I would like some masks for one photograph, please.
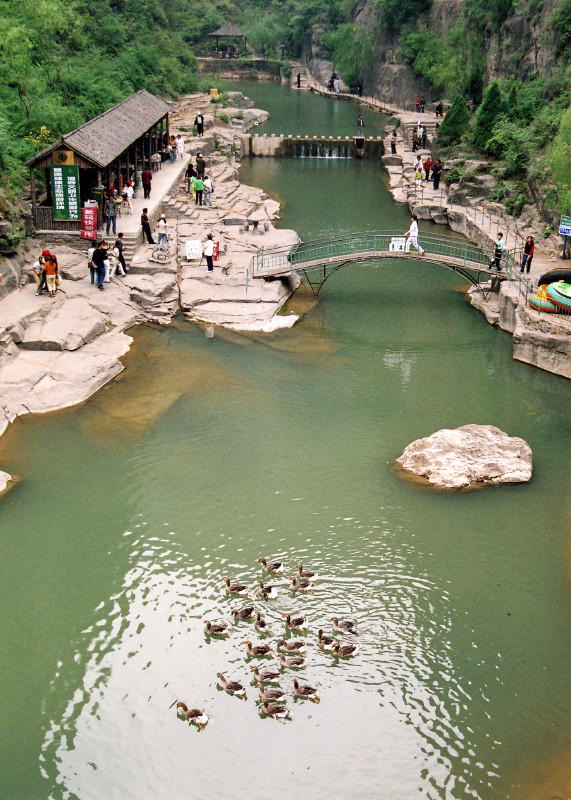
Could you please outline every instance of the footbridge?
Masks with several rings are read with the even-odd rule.
[[[372,260],[391,259],[413,259],[421,262],[435,264],[456,273],[473,285],[478,285],[499,273],[490,266],[491,251],[479,247],[465,239],[458,239],[420,234],[418,241],[419,247],[424,254],[415,250],[413,241],[395,232],[353,234],[337,239],[325,238],[301,243],[293,247],[259,249],[252,259],[248,271],[247,280],[260,279],[274,279],[290,275],[294,272],[300,273],[317,295],[330,275],[345,265]],[[510,278],[516,278],[513,251],[505,251],[501,261],[502,270],[499,274]]]

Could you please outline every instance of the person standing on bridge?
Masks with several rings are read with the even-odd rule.
[[[362,114],[360,114],[357,121],[358,135],[362,134],[365,126],[364,120]]]
[[[416,215],[411,215],[411,223],[408,231],[403,236],[408,237],[405,248],[405,252],[410,252],[411,246],[414,246],[417,251],[423,256],[425,255],[425,250],[418,244],[418,235],[419,231],[418,226],[418,219]]]
[[[505,249],[505,243],[503,239],[503,234],[504,233],[500,232],[497,234],[497,238],[494,244],[493,261],[493,265],[498,272],[502,270],[501,264],[501,260]]]

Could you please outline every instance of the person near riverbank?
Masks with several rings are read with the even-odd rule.
[[[390,143],[391,149],[391,154],[395,155],[397,152],[396,146],[397,144],[397,135],[396,130],[393,130],[391,137]]]
[[[301,87],[301,73],[298,72],[296,76],[296,78],[297,88],[300,89]]]
[[[357,86],[357,90],[359,98],[360,97],[362,97],[363,93],[363,83],[362,81],[358,81]]]
[[[420,97],[420,104],[419,111],[420,113],[424,113],[425,112],[425,108],[426,100],[424,95]]]
[[[357,122],[358,134],[362,134],[365,126],[364,120],[362,114],[359,114],[359,116]]]
[[[338,77],[336,77],[334,81],[334,90],[336,94],[340,93],[341,89],[340,78]]]
[[[534,252],[534,237],[528,236],[524,245],[520,273],[524,273],[524,269],[528,275],[529,274]]]
[[[141,178],[143,186],[144,200],[150,198],[151,192],[152,177],[153,177],[151,170],[147,166],[142,172]]]
[[[203,181],[204,193],[204,205],[212,207],[214,202],[212,200],[214,187],[211,178],[206,174]]]
[[[123,252],[124,245],[123,238],[124,235],[121,231],[117,236],[117,238],[114,244],[114,251],[117,251],[116,256],[124,275],[128,272]]]
[[[168,230],[167,222],[165,213],[161,215],[157,224],[157,230],[158,234],[157,241],[158,246],[167,246],[167,228]]]
[[[425,255],[425,250],[418,244],[418,219],[416,215],[411,215],[411,223],[408,231],[403,235],[408,238],[405,247],[405,252],[409,252],[412,245],[421,255]]]
[[[202,137],[204,133],[204,117],[201,112],[198,112],[195,118],[194,123],[196,127],[198,136]]]
[[[207,264],[207,271],[213,271],[213,259],[215,244],[213,240],[213,235],[209,233],[206,240],[203,244],[203,255],[205,256]]]
[[[116,225],[117,207],[114,196],[109,196],[105,203],[104,208],[104,212],[106,219],[106,234],[108,235],[112,226],[114,236],[116,233]]]
[[[436,105],[435,109],[435,113],[436,117],[441,117],[442,119],[444,110],[441,102],[440,102]]]
[[[147,240],[148,244],[155,244],[152,234],[148,214],[148,209],[144,207],[141,216],[141,221],[142,229],[143,233]]]
[[[185,149],[185,142],[183,137],[179,134],[176,139],[176,150],[178,159],[183,159],[185,155],[186,150]]]
[[[198,153],[196,160],[196,176],[201,180],[205,179],[204,178],[206,167],[206,162],[204,158],[202,153]]]
[[[420,189],[422,185],[423,171],[423,163],[421,157],[419,155],[414,165],[414,175],[416,188]]]
[[[431,160],[430,155],[428,155],[423,163],[423,167],[425,174],[425,181],[429,181],[430,175],[430,170],[432,169],[433,165],[432,161]]]
[[[193,184],[193,188],[195,196],[195,204],[201,206],[203,205],[203,193],[204,185],[203,181],[199,176],[191,178]]]
[[[415,101],[415,109],[416,113],[419,113],[420,111],[420,96],[417,96],[416,100]]]
[[[95,266],[97,275],[97,287],[100,291],[104,289],[103,285],[105,277],[106,267],[105,261],[107,260],[107,253],[103,246],[104,244],[103,240],[99,240],[92,256],[92,261]]]
[[[51,253],[45,257],[43,269],[46,277],[46,284],[49,296],[51,298],[55,297],[59,281],[57,260]]]
[[[426,149],[427,143],[427,130],[426,126],[422,125],[421,138],[421,147],[422,149]]]
[[[443,169],[443,165],[441,159],[437,159],[433,166],[433,171],[432,175],[433,185],[434,190],[438,190]]]
[[[505,248],[505,243],[503,238],[503,234],[504,233],[500,232],[497,234],[497,238],[494,244],[493,257],[493,264],[494,268],[498,271],[502,271],[501,261]]]
[[[415,127],[412,132],[412,145],[411,149],[413,153],[415,153],[419,146],[419,142],[418,131]]]

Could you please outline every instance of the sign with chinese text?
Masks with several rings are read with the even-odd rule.
[[[201,240],[189,240],[185,242],[186,256],[187,261],[200,260],[202,257],[202,244]]]
[[[52,190],[53,218],[56,221],[80,221],[79,170],[77,166],[66,166],[50,166],[50,173]]]
[[[93,240],[97,238],[98,220],[98,206],[93,207],[85,207],[81,209],[81,226],[80,237]]]
[[[571,235],[571,216],[561,216],[559,230],[560,235],[564,235],[569,236]]]
[[[219,242],[215,241],[214,244],[213,257],[213,261],[217,261],[219,257],[220,248],[219,247]]]

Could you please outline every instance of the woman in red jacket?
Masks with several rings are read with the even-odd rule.
[[[528,236],[524,246],[522,260],[521,264],[520,273],[523,273],[525,269],[528,275],[529,274],[534,252],[534,239],[532,236]]]

